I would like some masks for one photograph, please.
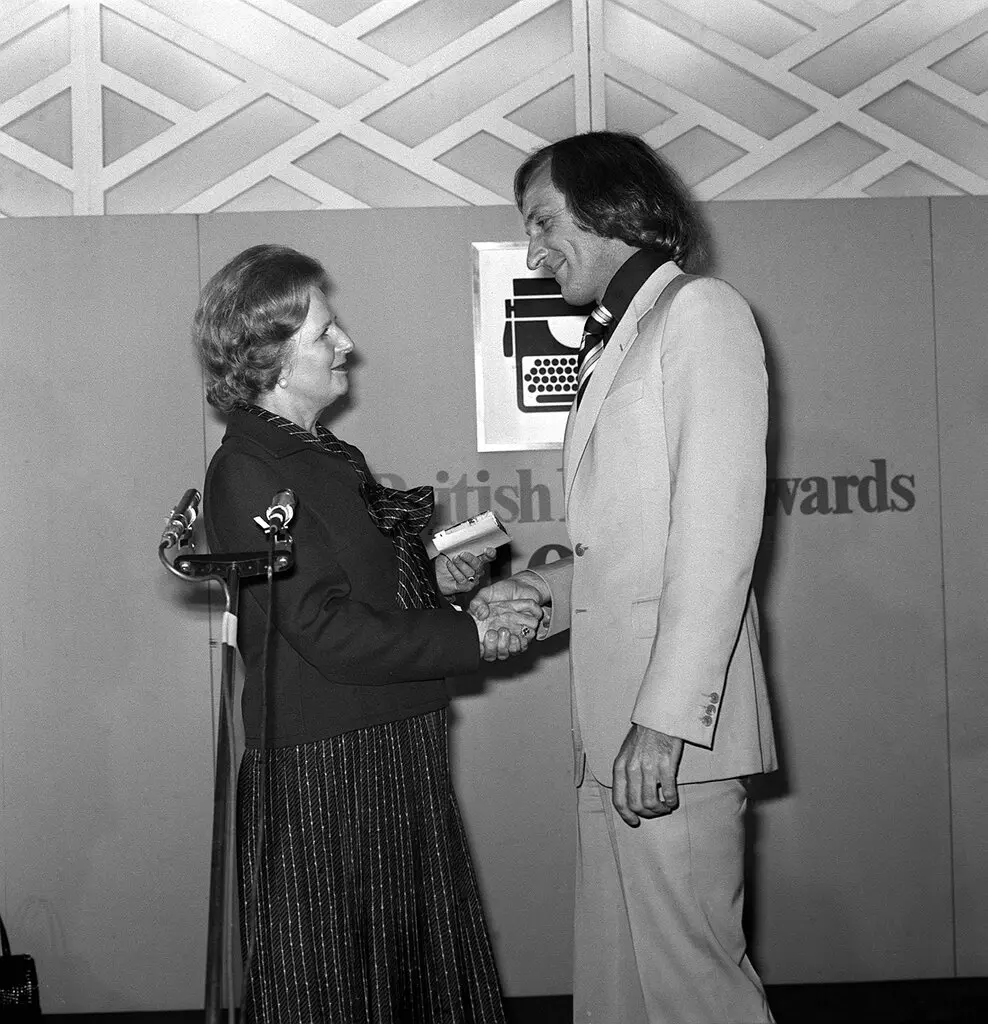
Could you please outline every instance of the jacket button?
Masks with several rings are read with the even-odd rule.
[[[704,715],[701,719],[701,723],[705,726],[711,726],[713,721],[712,717],[708,715]]]
[[[574,551],[577,556],[582,557],[588,549],[581,543],[577,543],[575,546]]]

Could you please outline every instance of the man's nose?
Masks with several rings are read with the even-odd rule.
[[[546,252],[545,248],[538,239],[533,237],[529,240],[527,256],[527,265],[530,270],[537,270],[545,258]]]

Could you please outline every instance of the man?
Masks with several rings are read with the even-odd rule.
[[[745,301],[724,282],[682,273],[699,245],[700,230],[690,199],[673,172],[641,140],[629,135],[595,131],[553,143],[528,158],[515,175],[515,193],[529,239],[528,267],[552,272],[570,304],[597,302],[580,353],[578,396],[567,422],[563,456],[567,527],[574,556],[493,584],[474,599],[474,610],[493,599],[539,595],[549,621],[539,636],[569,628],[579,824],[573,1019],[601,1024],[755,1024],[772,1020],[760,981],[746,955],[742,926],[745,776],[772,770],[777,765],[750,582],[761,529],[766,470],[767,382],[761,338]]]

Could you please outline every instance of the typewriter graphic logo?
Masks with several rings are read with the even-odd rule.
[[[576,366],[583,325],[594,305],[572,306],[562,298],[559,284],[552,278],[514,278],[512,282],[512,297],[505,300],[505,323],[503,335],[503,355],[515,362],[517,405],[522,412],[551,412],[568,411],[576,396]]]

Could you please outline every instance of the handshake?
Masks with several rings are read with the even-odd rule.
[[[469,604],[468,611],[477,626],[481,657],[486,661],[503,660],[512,655],[525,651],[532,639],[543,639],[549,632],[550,609],[546,606],[548,598],[534,583],[530,583],[514,577],[497,581],[480,590]]]

